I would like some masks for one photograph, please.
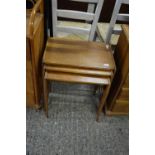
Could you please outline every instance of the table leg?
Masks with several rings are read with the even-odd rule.
[[[98,87],[100,86],[96,85],[94,86],[93,95],[96,95],[97,93]]]
[[[110,88],[110,85],[107,85],[104,92],[103,91],[103,95],[102,95],[100,103],[98,108],[97,113],[96,121],[98,122],[99,120],[99,116],[102,111],[103,107],[105,104]]]
[[[46,116],[47,118],[48,116],[48,83],[47,79],[43,79],[44,95],[44,108]]]

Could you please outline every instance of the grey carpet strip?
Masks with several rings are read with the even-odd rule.
[[[94,96],[90,93],[93,87],[72,85],[71,87],[63,84],[57,83],[52,84],[53,93],[49,94],[49,118],[47,119],[43,111],[37,111],[27,108],[26,123],[26,154],[29,155],[129,155],[129,121],[127,116],[107,117],[102,114],[100,118],[100,123],[95,121],[96,117],[96,105],[98,101],[98,95]],[[81,89],[90,89],[85,95],[79,94],[81,87],[85,87]],[[75,90],[76,93],[70,94],[71,90]],[[58,90],[64,90],[60,94]]]

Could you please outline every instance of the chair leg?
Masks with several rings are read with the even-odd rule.
[[[97,37],[97,33],[95,32],[94,36],[93,41],[96,41]]]
[[[97,112],[96,121],[99,122],[99,116],[102,111],[103,107],[105,104],[110,88],[110,85],[107,85],[104,92],[103,92],[99,106]]]
[[[46,117],[48,117],[48,81],[45,79],[43,79],[44,95],[44,109]]]

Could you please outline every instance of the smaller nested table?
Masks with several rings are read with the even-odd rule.
[[[44,108],[47,118],[48,116],[48,81],[52,80],[53,81],[57,81],[68,82],[88,84],[102,85],[104,89],[99,106],[98,107],[96,120],[98,121],[99,119],[99,115],[102,111],[103,107],[105,104],[107,96],[108,95],[111,84],[115,71],[115,64],[113,56],[110,50],[106,49],[105,45],[102,43],[83,41],[77,41],[54,38],[49,38],[47,42],[43,58],[43,75],[44,97]]]

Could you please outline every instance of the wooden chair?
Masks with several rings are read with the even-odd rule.
[[[81,41],[64,39],[56,38],[48,38],[43,58],[43,74],[44,96],[44,107],[46,115],[47,117],[48,115],[48,85],[49,81],[58,81],[74,83],[101,85],[104,89],[99,106],[98,107],[96,120],[98,121],[99,119],[99,115],[102,111],[103,107],[105,104],[107,96],[108,95],[111,84],[115,71],[115,63],[111,51],[106,48],[105,44],[96,42],[86,41]]]
[[[52,10],[53,28],[53,36],[56,37],[66,38],[70,39],[87,40],[92,41],[94,38],[98,21],[102,7],[104,0],[69,0],[72,1],[88,3],[88,8],[87,12],[70,10],[58,9],[57,4],[58,6],[57,1],[59,0],[52,0]],[[77,20],[82,20],[85,22],[78,22],[62,21],[58,20],[58,17],[60,17]],[[96,9],[95,7],[96,5]]]
[[[42,72],[41,67],[42,61],[42,57],[44,50],[45,43],[44,38],[44,19],[43,0],[38,0],[34,6],[33,9],[29,10],[26,10],[26,103],[27,107],[30,107],[38,109],[41,105],[42,85]]]
[[[97,33],[100,39],[107,44],[113,45],[117,45],[118,40],[120,32],[122,31],[121,25],[119,24],[115,24],[117,20],[120,21],[129,21],[129,14],[123,14],[119,13],[120,9],[123,4],[128,4],[129,6],[129,0],[116,0],[116,1],[112,15],[110,22],[111,23],[98,23],[97,29]]]

